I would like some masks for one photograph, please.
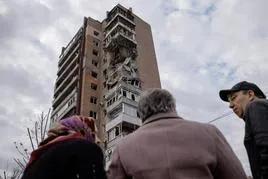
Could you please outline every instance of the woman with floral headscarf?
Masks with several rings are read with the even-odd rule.
[[[106,175],[104,169],[104,163],[103,154],[101,148],[95,143],[97,139],[95,134],[96,130],[94,119],[81,116],[74,116],[58,121],[48,132],[48,136],[45,140],[41,142],[37,150],[34,150],[24,172],[22,179],[73,179],[77,178],[82,179],[88,179],[92,178],[97,179],[106,179]]]

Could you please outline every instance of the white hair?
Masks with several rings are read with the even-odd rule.
[[[155,114],[160,113],[176,112],[176,103],[174,98],[171,93],[166,90],[162,89],[155,88],[153,89],[149,89],[143,92],[140,97],[138,104],[137,110],[137,114],[143,122],[149,117]]]

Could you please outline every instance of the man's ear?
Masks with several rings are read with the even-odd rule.
[[[248,90],[248,92],[250,100],[251,101],[256,97],[254,91],[252,90]]]

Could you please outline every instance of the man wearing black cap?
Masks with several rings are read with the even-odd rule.
[[[231,89],[222,90],[219,92],[220,98],[224,101],[229,102],[229,106],[239,118],[242,118],[245,122],[245,131],[244,144],[247,151],[250,163],[252,174],[254,179],[268,179],[268,100],[266,100],[266,96],[256,84],[245,81],[242,81],[233,86]]]

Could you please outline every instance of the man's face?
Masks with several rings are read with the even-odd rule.
[[[229,95],[228,98],[229,102],[229,106],[233,111],[239,118],[243,118],[243,116],[245,112],[246,106],[249,102],[253,100],[252,91],[237,91],[239,92],[234,92]]]

